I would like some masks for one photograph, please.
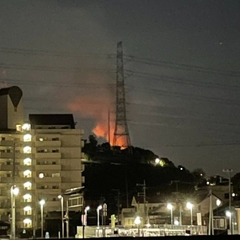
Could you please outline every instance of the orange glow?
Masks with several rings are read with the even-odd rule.
[[[115,84],[113,84],[112,77],[110,79],[109,75],[103,75],[92,73],[87,73],[87,74],[79,76],[83,83],[87,83],[91,87],[92,85],[91,91],[83,91],[78,97],[72,98],[68,104],[69,110],[83,118],[89,118],[95,121],[95,125],[92,130],[92,131],[97,137],[101,137],[105,139],[109,142],[112,147],[113,143],[115,124]],[[127,142],[124,137],[118,137],[116,143],[117,146],[126,147]]]
[[[114,112],[110,103],[110,101],[102,96],[98,98],[98,102],[94,102],[89,96],[86,97],[83,96],[81,97],[76,98],[70,102],[68,106],[71,111],[76,113],[80,113],[83,117],[90,117],[96,121],[96,124],[92,131],[97,137],[101,137],[109,141],[110,145],[113,146],[114,131],[115,123],[115,113],[113,118],[113,114]],[[116,139],[116,146],[120,146],[123,149],[127,147],[127,142],[125,136],[121,136]],[[110,111],[111,112],[110,117],[110,123],[108,123],[108,111]],[[108,132],[110,131],[110,142],[109,139]]]

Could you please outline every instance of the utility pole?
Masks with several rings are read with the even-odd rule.
[[[209,222],[208,235],[214,235],[214,231],[213,220],[213,200],[212,189],[210,189],[209,194],[209,202],[210,200],[209,205]]]
[[[229,194],[228,192],[229,196],[229,211],[232,216],[231,205],[232,192],[231,189],[231,174],[233,171],[233,169],[223,169],[223,173],[224,172],[228,174],[228,181],[229,179],[228,183],[229,189]],[[230,217],[229,220],[229,228],[231,235],[232,233],[232,217]]]
[[[138,193],[138,196],[143,196],[144,211],[143,216],[143,224],[147,223],[146,222],[146,218],[147,214],[145,213],[147,213],[146,208],[146,186],[145,179],[143,184],[137,184],[137,186],[141,186],[143,191]]]
[[[126,205],[128,209],[129,206],[128,192],[128,177],[126,167],[125,170],[125,179],[126,193]]]
[[[118,222],[117,220],[117,225],[121,225],[119,224],[120,214],[120,190],[118,189],[114,189],[112,190],[117,192],[117,216]]]
[[[179,188],[178,186],[180,185],[178,185],[180,181],[178,180],[175,180],[171,181],[171,183],[175,183],[176,185],[176,197],[179,209],[179,224],[181,227],[182,223],[182,204],[180,200]]]
[[[111,143],[111,131],[110,120],[111,122],[110,115],[110,110],[108,110],[108,141],[110,145]]]

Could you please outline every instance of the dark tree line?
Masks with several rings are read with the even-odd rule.
[[[85,198],[90,200],[99,199],[102,197],[106,198],[108,195],[112,195],[112,189],[118,189],[122,195],[129,195],[129,199],[136,191],[136,184],[141,183],[145,180],[149,192],[153,191],[164,191],[164,193],[175,191],[176,185],[171,183],[178,180],[178,191],[193,191],[196,183],[200,181],[204,176],[203,171],[197,170],[192,173],[182,166],[176,166],[167,158],[161,158],[151,151],[137,147],[133,147],[125,149],[121,149],[118,147],[112,147],[106,142],[99,145],[95,136],[90,135],[88,141],[85,141],[85,145],[83,149],[87,160],[85,166],[84,177],[85,175]],[[159,159],[158,163],[155,159]]]

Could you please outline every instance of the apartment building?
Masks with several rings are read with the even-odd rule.
[[[64,213],[67,209],[66,208],[67,197],[63,194],[70,189],[81,188],[83,184],[84,180],[82,176],[83,167],[81,160],[83,143],[82,138],[83,134],[83,130],[76,128],[72,114],[30,114],[26,123],[24,120],[22,102],[22,92],[20,88],[15,86],[8,88],[0,89],[0,216],[2,221],[8,221],[12,219],[12,210],[14,202],[16,206],[16,211],[14,222],[16,222],[16,230],[23,229],[31,229],[35,230],[41,228],[41,208],[39,203],[42,199],[46,201],[43,207],[44,215],[49,212],[62,211],[59,196],[66,198],[64,202]],[[78,201],[78,208],[82,206],[83,199],[79,196]],[[19,189],[19,193],[15,196],[12,191],[15,187]]]

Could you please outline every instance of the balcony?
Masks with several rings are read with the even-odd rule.
[[[60,200],[56,200],[58,201],[47,201],[47,205],[48,211],[54,211],[59,210],[60,206]],[[56,197],[61,194],[61,193],[57,194],[56,193]],[[59,216],[60,218],[60,215]]]
[[[61,177],[45,177],[41,178],[37,178],[36,177],[35,182],[39,184],[43,183],[41,184],[54,183],[61,183]]]
[[[57,140],[52,140],[46,141],[46,140],[44,141],[36,141],[35,143],[35,147],[61,147],[61,141]]]
[[[0,166],[0,171],[12,171],[13,169],[13,165],[9,165],[3,164]]]
[[[0,158],[5,158],[9,159],[13,158],[13,153],[11,152],[0,152]]]
[[[0,177],[0,180],[1,184],[4,183],[11,183],[12,181],[12,177],[8,176],[10,177]]]
[[[14,142],[10,140],[4,140],[0,141],[0,146],[13,146]]]
[[[52,170],[57,171],[61,171],[61,165],[53,164],[51,165],[45,164],[43,165],[35,165],[35,170],[38,171],[44,171],[48,170],[50,171]]]
[[[48,158],[53,159],[60,159],[61,157],[61,153],[59,152],[45,152],[47,153],[43,152],[45,153],[35,153],[36,160],[37,159],[41,159],[39,158],[44,159],[50,159]]]
[[[55,189],[49,188],[43,189],[39,188],[36,190],[36,194],[39,195],[47,195],[45,196],[50,195],[56,195],[56,197],[61,194],[61,189]]]

